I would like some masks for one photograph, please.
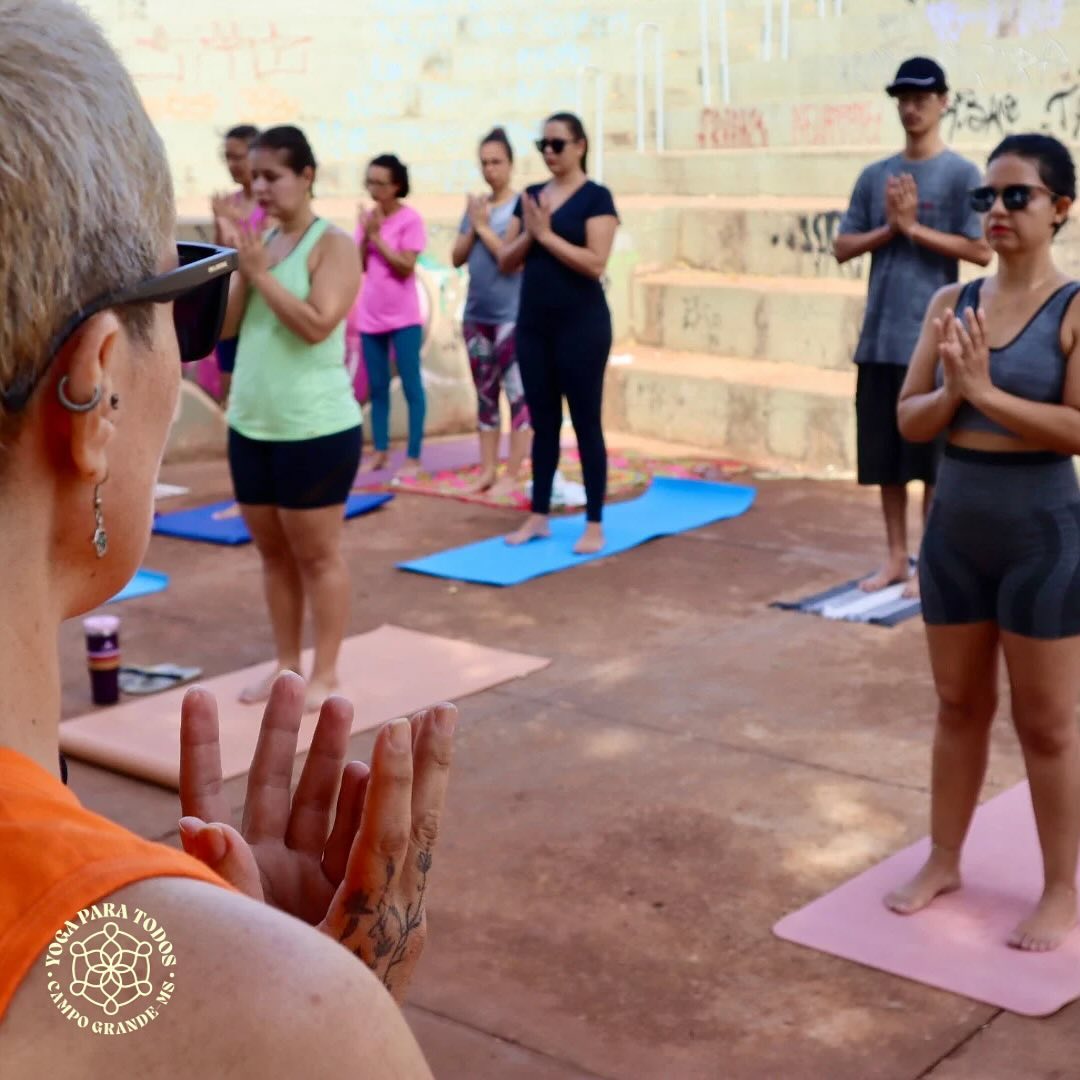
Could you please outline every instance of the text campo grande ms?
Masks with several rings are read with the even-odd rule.
[[[133,922],[146,932],[157,946],[162,965],[167,968],[175,967],[176,959],[172,945],[163,928],[140,908],[134,908],[134,916],[129,915],[127,904],[107,902],[78,911],[77,921],[67,920],[48,947],[45,963],[47,968],[53,968],[62,963],[65,946],[72,934],[88,923],[101,919],[112,918]],[[62,1015],[81,1029],[89,1028],[94,1034],[119,1035],[136,1032],[158,1017],[159,1010],[152,1004],[134,1017],[121,1021],[91,1021],[64,997],[60,984],[51,978],[47,985],[50,997]],[[166,978],[155,999],[155,1005],[167,1005],[175,988],[174,982]]]

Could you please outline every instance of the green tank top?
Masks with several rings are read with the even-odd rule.
[[[362,424],[362,416],[345,364],[345,324],[344,319],[325,340],[315,345],[306,342],[283,325],[257,290],[251,289],[241,326],[227,418],[230,426],[246,438],[265,441],[298,441],[335,434]],[[316,219],[290,254],[270,271],[291,294],[303,299],[309,295],[311,282],[307,264],[311,251],[330,225],[325,219]]]

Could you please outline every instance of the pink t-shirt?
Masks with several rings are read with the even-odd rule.
[[[420,325],[422,320],[415,276],[411,275],[404,279],[395,274],[381,253],[369,245],[367,255],[367,264],[359,296],[349,318],[349,329],[363,333],[386,333],[409,326]],[[392,250],[421,253],[426,246],[427,240],[423,218],[409,206],[402,206],[382,223],[380,234],[384,244]],[[356,229],[356,241],[359,247],[365,238],[362,223]]]
[[[253,229],[261,229],[268,217],[267,212],[263,207],[256,205],[252,210],[247,219],[247,224]]]
[[[244,222],[252,229],[261,229],[267,218],[267,211],[256,203],[253,207]],[[242,189],[233,194],[231,198],[233,202],[239,204],[244,200],[244,193]]]

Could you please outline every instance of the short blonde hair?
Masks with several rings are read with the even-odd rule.
[[[48,345],[63,323],[92,299],[155,274],[165,242],[176,226],[171,176],[163,146],[120,59],[89,14],[68,0],[0,0],[0,367],[0,391],[33,382],[48,362]],[[132,329],[145,333],[149,323],[146,309],[121,312]]]

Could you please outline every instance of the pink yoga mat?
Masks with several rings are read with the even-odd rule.
[[[1007,947],[1008,936],[1040,897],[1042,886],[1041,861],[1027,783],[1022,783],[979,807],[965,850],[962,868],[964,886],[959,892],[938,898],[927,908],[912,916],[899,916],[884,908],[882,897],[916,873],[929,852],[929,839],[922,840],[777,923],[773,930],[780,938],[1027,1016],[1049,1016],[1080,995],[1080,932],[1074,931],[1057,951],[1037,955]]]
[[[424,470],[432,473],[464,469],[480,464],[479,438],[475,433],[466,436],[424,443],[421,453],[421,461]],[[405,462],[405,449],[391,451],[389,467],[381,470],[358,473],[352,488],[358,490],[385,485],[391,481],[396,471]],[[504,433],[500,442],[499,459],[505,461],[509,453],[509,436]],[[561,443],[564,448],[577,444],[572,436],[564,436]]]
[[[386,624],[376,630],[347,639],[343,644],[339,668],[343,682],[339,692],[355,705],[354,734],[446,699],[452,701],[545,668],[550,660],[435,636]],[[60,724],[60,747],[66,754],[176,790],[179,785],[180,704],[188,686],[116,705]],[[263,707],[239,704],[239,691],[268,669],[264,664],[222,675],[202,683],[218,700],[223,775],[226,779],[248,772],[261,723]],[[298,742],[298,754],[309,749],[317,717],[304,719]],[[305,670],[310,667],[310,650],[302,657]]]

